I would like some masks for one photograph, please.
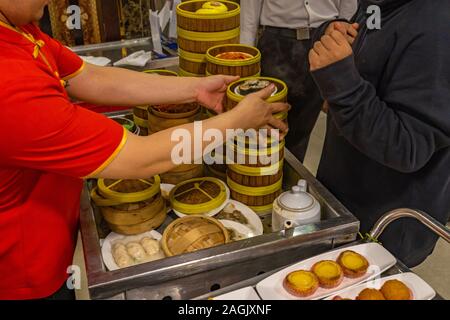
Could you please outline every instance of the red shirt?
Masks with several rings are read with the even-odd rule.
[[[84,177],[104,169],[121,149],[126,140],[125,130],[118,124],[101,115],[71,104],[59,77],[67,79],[79,73],[84,65],[81,59],[68,49],[46,35],[32,24],[21,28],[30,35],[26,36],[0,25],[0,110],[0,299],[31,299],[49,296],[59,289],[68,277],[67,269],[72,263],[79,217],[79,199]],[[43,40],[36,45],[36,40]]]

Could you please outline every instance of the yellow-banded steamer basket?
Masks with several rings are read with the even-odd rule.
[[[265,100],[270,103],[281,102],[287,102],[288,88],[285,82],[275,78],[265,77],[248,77],[246,78],[242,78],[234,83],[230,84],[227,90],[227,98],[225,101],[225,106],[226,110],[231,110],[246,97],[237,93],[235,89],[245,82],[249,80],[264,80],[274,83],[277,89],[277,93]],[[276,116],[283,119],[287,119],[287,112],[278,114]]]
[[[151,106],[148,110],[148,125],[151,133],[155,133],[167,129],[201,120],[202,112],[201,107],[197,104],[184,104],[186,105],[170,106]],[[163,183],[176,184],[193,178],[202,177],[204,174],[204,168],[202,164],[183,164],[165,173],[161,174],[161,179]]]
[[[234,161],[238,163],[234,164],[228,164],[227,177],[227,183],[230,189],[232,198],[245,204],[252,208],[255,212],[261,215],[271,213],[273,201],[281,194],[282,190],[284,155],[284,141],[271,145],[264,149],[252,148],[245,144],[243,145],[235,143],[230,145],[234,152]],[[272,154],[276,156],[274,161],[266,162],[261,162],[260,156],[264,155],[271,159]]]
[[[240,6],[234,2],[226,1],[217,1],[227,6],[228,11],[214,14],[200,14],[195,12],[209,1],[197,0],[180,3],[177,7],[177,26],[180,67],[180,75],[185,76],[204,76],[206,72],[206,53],[209,48],[217,45],[239,43],[240,29]]]
[[[131,235],[138,234],[155,229],[162,225],[167,215],[166,205],[161,195],[160,184],[160,177],[156,176],[149,179],[123,180],[103,179],[99,179],[96,188],[92,189],[91,194],[91,198],[95,204],[99,207],[103,217],[112,231],[126,235]]]
[[[199,216],[189,216],[174,220],[165,230],[161,242],[162,248],[166,256],[173,256],[209,248],[227,243],[230,241],[228,232],[222,224],[217,220],[209,217]]]
[[[260,139],[244,137],[237,137],[231,147],[235,156],[233,160],[239,164],[228,164],[227,181],[231,191],[231,197],[236,200],[244,203],[249,206],[257,213],[263,215],[271,212],[273,202],[282,192],[284,154],[284,141],[276,142],[275,138],[265,135],[266,145],[262,147],[255,144]],[[288,88],[284,82],[278,79],[263,77],[251,77],[244,78],[230,85],[227,91],[227,109],[229,110],[235,107],[245,97],[237,92],[236,88],[248,80],[265,80],[274,83],[277,89],[276,93],[266,100],[271,103],[287,101]],[[271,155],[276,155],[275,159],[269,163],[260,161],[260,156],[267,156],[271,159]],[[287,121],[287,112],[274,114],[276,118]]]
[[[141,136],[147,136],[152,133],[149,131],[148,122],[148,107],[150,106],[138,106],[134,108],[133,109],[133,119],[135,124],[139,127]],[[177,76],[179,75],[175,72],[167,70],[147,70],[143,72],[149,74],[155,74],[165,76]]]
[[[221,45],[210,48],[207,52],[206,57],[207,62],[206,75],[213,75],[222,74],[226,75],[239,76],[242,78],[259,76],[261,71],[261,53],[257,48],[250,46],[238,44],[231,44],[227,45]]]
[[[189,180],[181,183],[175,186],[170,193],[169,198],[173,209],[182,214],[187,215],[196,215],[207,214],[220,209],[225,203],[228,197],[225,184],[218,179],[210,177],[206,177],[202,178],[198,178]]]

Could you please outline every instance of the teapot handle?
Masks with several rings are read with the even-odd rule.
[[[297,184],[297,185],[300,189],[303,192],[307,192],[307,181],[303,179],[300,179]]]

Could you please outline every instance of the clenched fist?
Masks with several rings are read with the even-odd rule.
[[[325,32],[325,35],[330,35],[334,31],[338,31],[342,33],[350,44],[353,44],[358,34],[359,24],[357,23],[350,24],[350,23],[342,21],[337,21],[330,23],[330,24]]]
[[[310,66],[311,72],[328,66],[346,58],[351,55],[352,55],[353,51],[351,46],[346,37],[339,31],[335,30],[332,30],[329,35],[324,35],[321,40],[316,42],[313,47],[310,51],[309,56]]]

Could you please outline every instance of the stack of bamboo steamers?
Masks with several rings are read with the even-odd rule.
[[[285,144],[284,140],[278,141],[276,138],[269,135],[264,135],[264,143],[257,137],[238,136],[232,144],[227,146],[232,149],[234,155],[233,159],[237,164],[228,164],[227,177],[227,183],[231,191],[232,198],[247,205],[258,214],[263,215],[271,213],[274,200],[281,194],[282,190],[284,155],[284,148]],[[267,101],[271,103],[278,102],[286,102],[287,98],[288,88],[284,82],[274,78],[258,77],[244,78],[230,85],[227,91],[227,109],[232,109],[244,98],[237,89],[240,85],[249,80],[267,81],[275,84],[277,89],[275,94],[270,97]],[[282,121],[287,121],[288,112],[280,112],[274,116]],[[265,156],[269,160],[278,159],[276,161],[266,162]],[[238,158],[246,159],[242,162],[237,162]],[[272,155],[277,156],[272,159]],[[261,135],[266,132],[260,132]]]
[[[185,2],[179,5],[177,9],[179,55],[180,57],[180,75],[187,76],[198,76],[222,74],[240,76],[241,80],[231,85],[228,90],[225,102],[225,109],[230,110],[245,98],[235,92],[237,87],[248,79],[268,80],[276,85],[277,93],[267,100],[270,102],[285,102],[287,98],[287,85],[280,80],[260,77],[261,65],[261,53],[257,48],[239,44],[240,8],[238,4],[228,1],[212,1],[221,3],[227,7],[227,11],[213,14],[201,14],[196,12],[211,5],[211,1],[194,0]],[[231,197],[249,206],[257,213],[263,215],[271,212],[273,202],[282,191],[282,186],[284,154],[284,141],[271,146],[272,139],[268,140],[267,148],[262,149],[256,145],[252,145],[249,139],[241,138],[240,143],[236,139],[231,146],[236,156],[240,154],[246,159],[244,164],[215,164],[207,166],[209,175],[219,178],[227,182],[231,190]],[[272,153],[278,153],[279,162],[268,165],[258,161],[255,165],[250,156],[258,157],[260,153],[266,154],[270,157]],[[283,120],[287,120],[287,113],[280,113],[275,116]],[[220,156],[226,158],[225,146]],[[215,115],[208,111],[209,118]]]

